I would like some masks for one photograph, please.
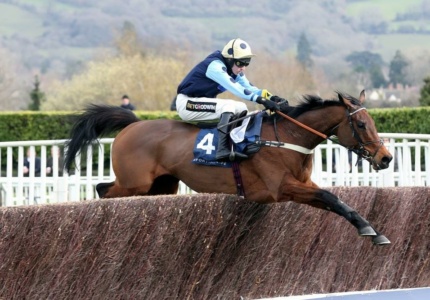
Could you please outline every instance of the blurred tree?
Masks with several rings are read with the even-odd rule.
[[[397,84],[401,84],[404,86],[409,84],[407,77],[406,71],[409,64],[407,60],[400,50],[397,50],[393,59],[390,64],[389,71],[389,81],[396,89],[397,85]]]
[[[359,52],[355,51],[349,55],[344,59],[350,63],[353,69],[353,72],[359,74],[359,78],[370,78],[370,83],[373,87],[377,88],[381,87],[381,85],[385,86],[386,82],[382,70],[382,66],[385,64],[380,54],[372,53],[368,51],[363,51]],[[364,86],[366,85],[363,79],[360,83]]]
[[[44,92],[41,91],[39,87],[40,86],[40,82],[38,77],[36,74],[34,84],[34,88],[31,92],[30,95],[31,101],[28,107],[29,110],[38,111],[40,110],[41,104],[45,99],[45,95]]]
[[[28,80],[22,78],[28,78],[24,75],[25,69],[19,58],[18,54],[10,52],[4,49],[0,46],[0,110],[4,111],[6,110],[15,111],[27,108],[29,99],[28,98],[28,87],[29,83]]]
[[[120,55],[131,56],[138,54],[143,54],[142,47],[139,41],[138,35],[135,27],[133,23],[129,21],[125,21],[120,32],[118,36],[114,42],[114,44]]]
[[[408,65],[405,72],[407,75],[407,81],[413,86],[422,86],[423,78],[429,76],[430,54],[430,50],[423,51],[420,49],[416,49],[413,51],[408,51],[407,59],[409,64]],[[419,96],[419,89],[417,92],[417,103]]]
[[[424,78],[424,86],[421,88],[420,93],[420,97],[419,102],[421,106],[430,106],[430,76]]]
[[[383,87],[387,86],[387,82],[382,71],[381,67],[374,66],[369,70],[370,80],[372,84],[373,87]]]
[[[366,72],[371,71],[369,70],[375,66],[377,66],[382,67],[384,63],[382,58],[380,54],[376,54],[368,51],[363,51],[359,52],[355,51],[354,52],[350,54],[346,57],[346,61],[350,63],[355,70],[366,71]]]
[[[301,64],[305,69],[311,69],[313,65],[313,61],[311,57],[312,52],[311,47],[309,43],[305,34],[306,33],[302,33],[299,38],[299,40],[297,46],[297,54],[296,58]]]
[[[55,83],[50,89],[46,100],[42,106],[42,110],[77,110],[90,103],[99,104],[119,105],[121,96],[125,94],[130,96],[134,104],[141,110],[167,110],[170,106],[171,100],[176,94],[177,84],[182,80],[190,66],[186,66],[187,59],[183,57],[168,57],[150,54],[143,56],[142,55],[109,57],[103,60],[88,63],[86,70],[73,76],[71,80]]]

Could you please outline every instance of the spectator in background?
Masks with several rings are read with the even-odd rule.
[[[30,164],[34,161],[35,166],[34,175],[34,176],[39,177],[41,173],[41,162],[40,157],[37,156],[34,148],[30,147],[27,150],[27,155],[24,159],[24,165],[23,172],[25,177],[28,177],[30,174]]]
[[[47,162],[46,175],[49,176],[53,176],[54,174],[54,162],[57,161],[58,163],[58,176],[63,176],[64,160],[63,156],[61,154],[61,150],[58,146],[54,145],[51,149],[51,155],[48,159]]]
[[[122,98],[122,104],[119,106],[125,109],[134,110],[135,110],[135,106],[130,103],[130,100],[128,96],[126,95],[125,94]]]

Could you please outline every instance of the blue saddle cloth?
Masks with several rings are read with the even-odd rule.
[[[206,129],[201,129],[197,135],[193,150],[194,157],[192,163],[204,165],[223,167],[231,167],[231,162],[223,161],[216,161],[216,155],[218,144],[218,132],[217,128],[204,128]],[[265,114],[260,112],[253,116],[251,118],[246,129],[243,141],[238,143],[234,143],[235,151],[249,155],[253,154],[259,150],[260,146],[254,143],[260,138],[262,121]]]

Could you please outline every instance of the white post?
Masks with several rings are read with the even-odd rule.
[[[89,145],[87,149],[87,157],[86,164],[87,162],[86,171],[86,177],[85,196],[85,200],[90,200],[94,199],[93,187],[92,182],[92,175],[93,169],[92,165],[93,151],[93,145]]]

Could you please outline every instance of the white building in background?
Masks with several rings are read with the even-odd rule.
[[[401,103],[401,99],[396,97],[394,94],[392,94],[388,97],[388,101],[393,102]]]
[[[398,85],[395,89],[391,84],[386,88],[370,89],[366,90],[367,96],[366,98],[368,99],[370,103],[373,103],[372,107],[382,107],[387,106],[386,104],[391,107],[399,106],[403,106],[412,107],[420,106],[419,102],[420,94],[420,86],[408,86]]]
[[[371,91],[368,97],[369,100],[374,101],[385,101],[396,102],[400,103],[401,101],[402,96],[405,92],[403,90],[391,89],[386,89],[380,88]]]
[[[381,101],[385,99],[386,98],[384,90],[381,87],[380,89],[371,91],[369,96],[368,97],[369,100],[374,101]]]

